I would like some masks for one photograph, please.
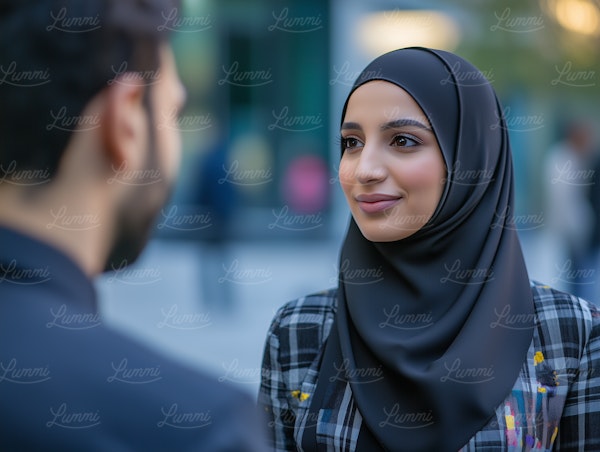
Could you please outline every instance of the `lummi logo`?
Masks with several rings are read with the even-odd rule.
[[[111,283],[118,282],[131,285],[144,285],[156,283],[162,279],[160,269],[150,267],[144,268],[139,267],[135,264],[129,265],[129,262],[124,258],[118,266],[111,262],[111,276],[107,279],[107,283]]]
[[[161,211],[161,218],[156,227],[160,230],[165,229],[187,232],[197,231],[209,228],[212,226],[212,218],[210,212],[189,212],[179,213],[179,207],[176,205],[172,205],[167,210],[163,209]]]
[[[51,24],[46,27],[46,31],[51,31],[55,30],[70,33],[83,33],[93,31],[101,28],[101,23],[99,15],[91,16],[68,16],[68,12],[66,7],[62,7],[58,12],[50,11]]]
[[[200,412],[192,412],[190,411],[186,412],[180,411],[179,407],[177,403],[173,403],[169,408],[162,407],[161,412],[163,415],[163,419],[157,423],[158,428],[168,427],[180,429],[196,429],[206,427],[212,423],[212,418],[210,411]]]
[[[49,131],[56,129],[67,132],[83,132],[93,130],[99,128],[101,124],[101,117],[95,114],[82,115],[68,115],[66,106],[62,106],[58,111],[50,110],[49,114],[52,120],[46,124],[46,130]]]
[[[213,19],[209,16],[184,16],[180,14],[178,8],[174,7],[166,13],[162,12],[161,14],[164,20],[163,24],[157,27],[158,31],[168,30],[173,32],[190,33],[198,33],[210,29],[213,25]]]
[[[154,382],[162,379],[160,368],[159,366],[149,367],[134,367],[130,366],[127,358],[123,358],[118,364],[112,363],[111,364],[114,373],[107,378],[107,382],[111,383],[115,381],[130,384],[145,384]]]
[[[494,75],[492,70],[486,71],[480,71],[470,66],[462,67],[461,62],[457,61],[448,69],[448,77],[440,82],[442,85],[451,84],[468,87],[485,85],[494,82]]]
[[[257,87],[266,85],[273,82],[273,77],[271,68],[264,70],[250,70],[246,71],[240,70],[239,62],[235,61],[228,67],[222,66],[222,69],[225,74],[223,78],[218,81],[219,86],[226,84],[242,87]]]
[[[555,67],[558,76],[549,83],[553,86],[562,85],[573,87],[582,87],[584,88],[596,86],[596,74],[595,70],[574,70],[572,61],[567,61],[562,67],[556,66]]]
[[[272,212],[276,220],[268,225],[268,229],[274,229],[276,228],[291,231],[306,231],[315,229],[323,226],[323,219],[321,213],[307,214],[296,214],[292,213],[287,205],[285,205],[277,212],[274,208]]]
[[[597,269],[592,267],[588,268],[577,267],[571,259],[567,259],[562,265],[555,264],[555,267],[558,273],[550,280],[554,284],[559,282],[564,283],[578,285],[593,285],[596,281],[596,275]]]
[[[332,69],[334,76],[329,82],[329,85],[332,86],[336,84],[340,84],[348,87],[352,87],[356,79],[360,76],[365,79],[372,79],[381,78],[383,75],[380,68],[376,71],[364,71],[352,69],[349,61],[345,61],[339,66],[334,65]]]
[[[233,160],[229,166],[223,165],[224,177],[218,179],[219,184],[231,183],[231,184],[243,186],[251,186],[267,184],[273,180],[273,174],[271,168],[245,169],[241,168],[240,162],[237,160]]]
[[[19,265],[16,259],[12,259],[9,263],[4,263],[0,262],[0,285],[4,282],[19,285],[34,285],[44,283],[50,280],[52,276],[48,267],[34,268],[24,268]]]
[[[494,313],[497,317],[497,319],[490,323],[490,328],[495,328],[499,327],[514,330],[533,329],[537,320],[535,313],[513,313],[510,304],[506,304],[501,310],[494,308]]]
[[[67,231],[82,231],[97,228],[101,226],[100,218],[97,213],[72,213],[68,211],[67,206],[62,205],[57,211],[51,209],[50,211],[53,221],[47,224],[46,225],[46,229],[59,229]]]
[[[385,419],[378,424],[380,428],[387,427],[391,427],[401,429],[414,429],[425,428],[434,424],[434,417],[431,410],[423,411],[405,411],[401,410],[400,405],[397,403],[390,408],[384,407],[384,411]]]
[[[303,16],[291,17],[289,13],[289,8],[285,7],[277,14],[274,10],[272,13],[275,22],[267,27],[269,31],[277,30],[292,33],[306,33],[316,31],[323,28],[323,22],[321,14],[314,16]]]
[[[499,30],[514,33],[529,33],[538,31],[544,28],[544,20],[542,16],[521,16],[513,15],[512,11],[510,7],[506,7],[500,14],[494,12],[497,23],[489,27],[491,32]]]
[[[379,328],[384,328],[388,327],[401,330],[413,330],[426,328],[432,326],[434,322],[432,312],[431,310],[427,312],[417,313],[403,313],[399,304],[395,304],[391,309],[384,308],[383,312],[385,317],[385,320],[379,324]]]
[[[62,304],[57,309],[53,308],[50,308],[50,312],[53,318],[51,321],[46,324],[47,329],[55,327],[68,330],[83,330],[93,328],[101,325],[100,314],[95,312],[75,312],[69,313],[66,304]]]
[[[511,206],[506,206],[501,213],[495,213],[495,219],[489,228],[492,230],[499,228],[511,229],[516,231],[523,230],[531,230],[539,228],[544,225],[544,217],[542,212],[535,214],[525,214],[517,215],[511,214]]]
[[[6,182],[13,185],[24,186],[32,186],[44,184],[50,182],[51,174],[48,168],[38,169],[17,169],[17,161],[13,160],[7,165],[6,169],[0,162],[0,183]]]
[[[0,64],[0,85],[7,84],[12,86],[26,88],[40,86],[51,82],[49,69],[34,69],[22,70],[18,69],[17,63],[16,61],[12,61],[5,66]]]
[[[448,274],[439,279],[442,284],[449,282],[457,284],[471,285],[480,284],[484,284],[494,279],[494,274],[493,269],[484,267],[480,268],[463,268],[461,260],[457,259],[449,266],[444,263],[444,268]]]
[[[490,130],[503,129],[512,132],[529,132],[539,130],[545,126],[544,115],[517,115],[513,113],[511,108],[508,106],[503,109],[502,113],[495,112],[498,121],[490,126]]]
[[[162,182],[162,175],[159,169],[141,169],[137,170],[129,168],[127,161],[123,161],[118,168],[112,166],[113,175],[107,179],[107,183],[111,185],[115,183],[119,183],[125,185],[132,185],[143,186],[150,185]]]
[[[267,126],[268,130],[271,131],[278,129],[290,132],[304,132],[311,131],[324,127],[324,122],[322,117],[320,114],[316,115],[291,115],[288,106],[284,106],[278,113],[273,109],[272,114],[275,120],[275,121]]]
[[[450,365],[445,361],[444,366],[447,371],[446,375],[442,376],[439,380],[443,383],[449,381],[464,384],[479,384],[495,379],[493,364],[488,367],[470,367],[472,368],[464,367],[460,358],[456,358]]]
[[[352,368],[348,359],[344,359],[341,364],[333,363],[336,374],[329,378],[330,382],[333,382],[337,380],[350,382],[354,384],[367,384],[376,382],[382,380],[384,377],[382,366],[380,365],[376,367],[368,368],[360,368],[356,367]]]
[[[270,377],[270,369],[259,367],[242,367],[240,364],[239,359],[235,358],[231,363],[222,363],[223,369],[225,370],[225,374],[219,377],[217,381],[221,382],[228,381],[240,384],[256,384],[260,383],[262,377]]]
[[[33,384],[45,382],[51,378],[50,372],[48,366],[34,367],[27,367],[19,366],[16,359],[12,358],[8,363],[0,362],[0,383],[5,381],[10,383],[21,384]]]
[[[345,284],[361,285],[370,284],[376,284],[384,279],[384,274],[381,266],[369,268],[370,267],[361,268],[357,268],[352,265],[351,260],[346,258],[339,264],[339,274],[343,276],[343,280]],[[330,282],[334,283],[335,279]],[[337,270],[336,266],[333,267]],[[341,279],[341,276],[337,277]]]
[[[266,283],[272,280],[273,274],[272,270],[269,268],[242,268],[238,259],[234,259],[229,265],[223,264],[224,275],[218,278],[217,282],[221,284],[227,282],[244,285],[253,285]]]
[[[195,330],[204,328],[210,326],[212,323],[210,315],[208,312],[204,313],[195,312],[191,313],[180,313],[178,304],[174,304],[166,311],[161,308],[161,314],[163,315],[163,319],[157,323],[157,328],[168,328],[182,330]]]
[[[99,413],[98,411],[91,411],[87,412],[77,411],[70,411],[66,403],[63,403],[56,408],[50,406],[50,412],[52,416],[51,420],[46,423],[47,428],[56,427],[68,429],[84,429],[96,427],[101,424]]]

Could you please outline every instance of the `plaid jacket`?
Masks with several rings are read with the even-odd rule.
[[[512,390],[489,423],[462,448],[460,452],[479,451],[528,451],[533,450],[600,451],[600,311],[590,303],[540,284],[532,283],[536,317],[536,324],[533,340],[519,376]],[[337,409],[325,416],[321,411],[317,419],[310,419],[309,408],[319,375],[319,359],[331,329],[337,306],[336,290],[329,290],[290,302],[279,309],[268,332],[263,360],[262,379],[259,394],[259,405],[268,417],[271,447],[276,451],[300,450],[304,429],[316,423],[317,442],[329,451],[351,451],[355,449],[362,418],[354,402],[350,386],[341,379],[333,381]],[[499,322],[510,321],[499,317]]]

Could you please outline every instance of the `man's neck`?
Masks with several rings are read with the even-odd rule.
[[[44,187],[43,191],[31,192],[32,188],[4,186],[0,186],[0,224],[32,236],[62,251],[77,263],[88,276],[92,277],[100,273],[103,269],[107,251],[106,245],[109,234],[110,226],[100,202],[84,192],[70,194],[60,193],[62,189]]]

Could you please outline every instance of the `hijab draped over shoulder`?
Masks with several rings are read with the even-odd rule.
[[[514,385],[533,337],[534,318],[532,295],[519,241],[511,219],[513,212],[513,172],[508,134],[501,107],[489,82],[478,69],[456,55],[442,51],[410,47],[385,54],[371,62],[358,77],[348,97],[360,86],[373,80],[383,80],[399,86],[412,96],[427,116],[438,141],[447,169],[444,193],[433,216],[423,228],[405,239],[387,243],[375,243],[365,239],[352,218],[341,252],[339,274],[339,302],[336,320],[327,344],[321,374],[338,371],[342,365],[362,419],[357,450],[428,451],[457,451],[488,422]],[[317,410],[329,378],[320,378],[311,411]]]

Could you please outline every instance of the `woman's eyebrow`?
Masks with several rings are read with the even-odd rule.
[[[341,125],[341,130],[362,130],[362,128],[360,124],[353,122],[346,122]]]
[[[380,128],[382,131],[394,128],[399,128],[405,126],[414,126],[423,129],[427,131],[433,131],[430,127],[417,120],[408,118],[402,118],[404,119],[399,119],[388,122],[382,125]]]
[[[417,120],[408,118],[404,118],[391,121],[381,125],[380,129],[383,131],[390,129],[399,128],[406,126],[414,126],[421,129],[428,131],[433,131],[430,127]],[[341,130],[362,130],[362,126],[358,123],[354,122],[346,122],[341,125]]]

